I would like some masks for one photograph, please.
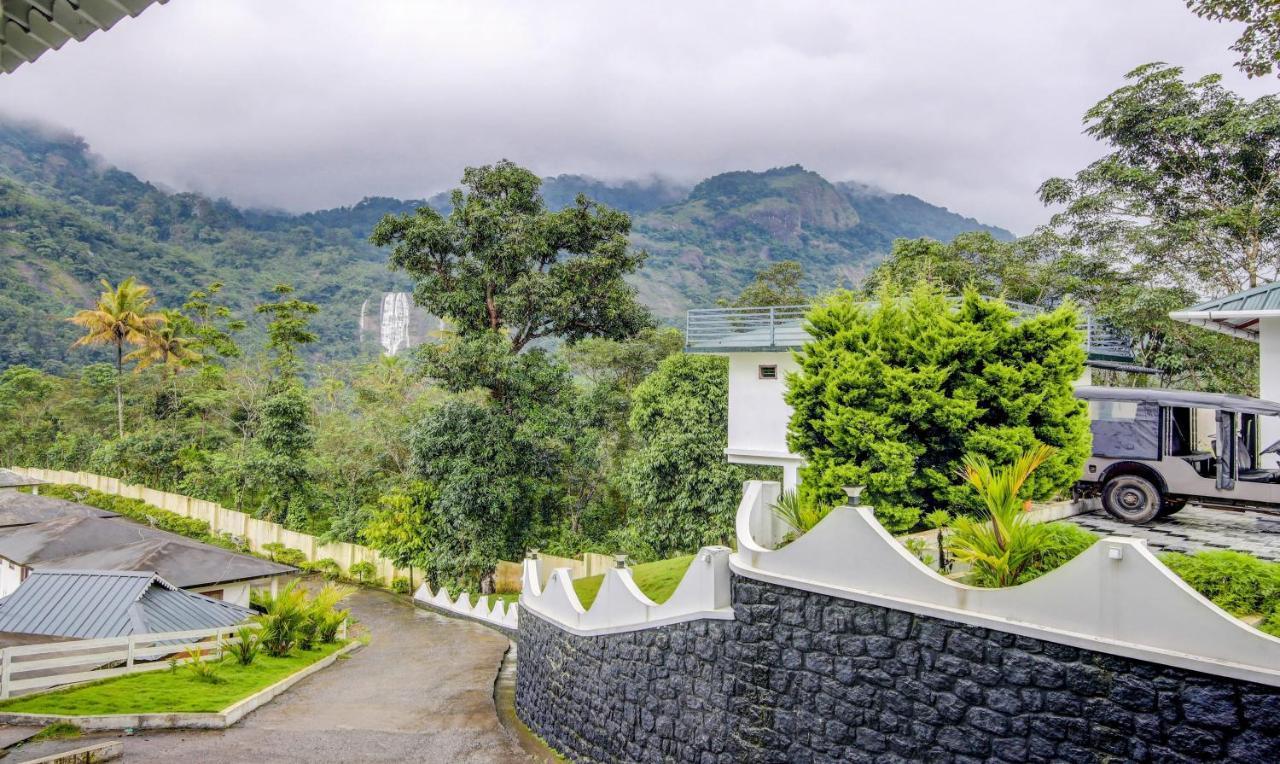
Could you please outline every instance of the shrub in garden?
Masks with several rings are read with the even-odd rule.
[[[411,584],[408,578],[402,577],[398,577],[393,579],[391,586],[392,591],[402,594],[406,594],[410,592],[411,588]]]
[[[306,624],[307,614],[307,598],[304,590],[299,587],[297,581],[293,581],[279,590],[275,596],[266,595],[258,598],[255,603],[264,611],[253,619],[260,625],[259,638],[266,653],[274,657],[283,657],[289,655],[299,642],[299,635]]]
[[[224,648],[226,652],[233,656],[239,665],[247,666],[252,664],[262,649],[262,643],[257,630],[246,625],[237,630],[236,637],[238,641],[224,643]]]
[[[1280,564],[1264,561],[1244,553],[1227,550],[1212,550],[1192,554],[1166,553],[1159,556],[1162,562],[1194,589],[1228,612],[1238,615],[1272,614],[1280,604]]]
[[[370,585],[376,582],[377,576],[377,570],[373,563],[366,561],[362,561],[351,566],[348,572],[358,582],[365,585]]]
[[[331,581],[338,579],[341,575],[341,571],[340,567],[336,561],[330,558],[321,558],[310,563],[306,566],[308,570],[322,575],[327,579]]]
[[[997,587],[1010,586],[1031,580],[1072,558],[1096,540],[1093,535],[1068,523],[1036,523],[1024,510],[1024,501],[1019,497],[1023,487],[1037,469],[1053,455],[1053,449],[1044,445],[1023,454],[1010,466],[996,468],[983,456],[965,456],[963,477],[980,499],[985,515],[981,520],[964,516],[954,519],[947,547],[955,559],[970,565],[969,582],[979,586]]]
[[[814,527],[830,512],[834,505],[817,503],[808,491],[784,491],[770,507],[775,516],[792,529],[794,535],[802,535]]]
[[[201,651],[193,647],[184,652],[181,659],[185,667],[196,681],[212,684],[220,684],[226,680],[218,673],[221,666],[221,659],[203,659]]]
[[[923,512],[944,509],[972,514],[981,511],[975,496],[956,478],[964,454],[983,455],[996,464],[1010,464],[1026,451],[1046,443],[1056,449],[1023,487],[1023,497],[1046,500],[1066,490],[1077,480],[1091,445],[1086,405],[1074,397],[1073,382],[1082,374],[1085,359],[1076,310],[1069,306],[1025,319],[1000,301],[985,299],[970,290],[958,303],[924,285],[905,296],[883,291],[876,306],[859,302],[848,292],[833,296],[807,314],[810,340],[798,356],[800,370],[788,377],[787,400],[794,408],[787,439],[792,450],[807,457],[802,480],[822,503],[841,504],[843,486],[865,485],[867,502],[890,532],[914,527]]]

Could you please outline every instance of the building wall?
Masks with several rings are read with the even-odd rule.
[[[786,432],[793,410],[784,400],[786,374],[799,368],[789,351],[762,353],[729,353],[728,423],[728,457],[731,462],[783,466],[789,472],[788,489],[794,486],[794,470],[802,458],[790,453],[786,443]],[[779,376],[775,379],[760,379],[759,372],[760,365],[777,365]]]
[[[521,619],[516,704],[522,720],[572,760],[738,762],[788,761],[1162,761],[1280,762],[1280,689],[1107,654],[733,576],[734,621],[696,621],[607,636],[577,637],[530,613]]]
[[[0,557],[0,597],[5,597],[12,593],[19,587],[22,582],[22,566]]]
[[[245,582],[189,589],[193,592],[214,597],[223,601],[244,607],[250,607],[250,583]]]

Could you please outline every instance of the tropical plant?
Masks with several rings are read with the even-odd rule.
[[[174,378],[182,368],[198,363],[202,360],[202,356],[191,347],[198,341],[181,333],[185,319],[178,312],[166,311],[161,314],[164,318],[164,322],[160,324],[143,338],[142,346],[124,357],[125,361],[136,362],[135,371],[141,371],[156,363],[161,364]]]
[[[307,623],[303,630],[305,636],[300,644],[305,649],[309,649],[314,643],[333,643],[342,624],[350,618],[349,609],[339,609],[337,605],[356,592],[354,588],[330,583],[326,585],[315,594],[308,603]]]
[[[233,656],[238,664],[242,666],[247,666],[253,663],[263,648],[262,642],[257,629],[247,626],[243,626],[236,630],[236,641],[224,642],[223,646],[226,652]]]
[[[144,345],[150,336],[166,320],[162,314],[150,311],[156,300],[150,296],[150,289],[129,277],[114,287],[105,279],[101,282],[104,289],[93,309],[81,310],[67,320],[87,330],[86,334],[74,342],[72,346],[110,345],[115,348],[115,388],[118,435],[124,435],[124,405],[122,381],[125,345]]]
[[[832,509],[831,505],[820,505],[814,501],[812,496],[796,491],[783,491],[770,507],[775,516],[792,529],[796,535],[801,535],[809,531],[819,523]]]
[[[220,684],[226,680],[219,674],[223,657],[209,658],[203,654],[201,649],[195,645],[184,651],[180,659],[181,664],[186,667],[196,681],[212,684]]]
[[[953,521],[949,547],[956,560],[971,565],[970,580],[978,586],[1011,586],[1034,577],[1037,573],[1037,564],[1045,553],[1053,548],[1050,524],[1036,523],[1026,511],[1023,489],[1033,472],[1052,456],[1053,448],[1043,445],[1025,452],[1009,466],[996,468],[983,456],[965,455],[961,477],[976,491],[986,515],[980,520],[962,515]]]
[[[308,617],[308,605],[305,591],[300,588],[296,580],[281,588],[275,595],[259,595],[254,602],[264,611],[253,619],[260,625],[259,638],[266,653],[274,657],[283,657],[289,655],[298,644],[300,633],[305,627]]]

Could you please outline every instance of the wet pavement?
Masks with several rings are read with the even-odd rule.
[[[370,644],[303,681],[229,729],[217,731],[171,731],[142,733],[124,737],[126,763],[278,762],[282,763],[351,762],[526,762],[531,761],[497,717],[494,704],[494,684],[509,640],[484,626],[414,608],[405,597],[363,589],[348,600],[353,614],[372,637]],[[12,758],[18,762],[36,755],[33,747]],[[81,738],[81,744],[104,737],[95,735]]]
[[[1143,539],[1155,551],[1192,552],[1213,549],[1228,549],[1248,553],[1263,559],[1280,561],[1280,515],[1206,508],[1192,505],[1175,514],[1144,525],[1131,525],[1116,520],[1102,510],[1088,514],[1071,517],[1069,521],[1100,535],[1122,536]]]

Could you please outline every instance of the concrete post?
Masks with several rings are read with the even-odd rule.
[[[1266,400],[1280,402],[1280,318],[1262,318],[1259,323],[1259,381],[1260,397]],[[1260,417],[1260,429],[1259,448],[1263,448],[1280,439],[1280,417]],[[1267,468],[1275,468],[1277,464],[1276,455],[1267,455],[1263,460]]]

